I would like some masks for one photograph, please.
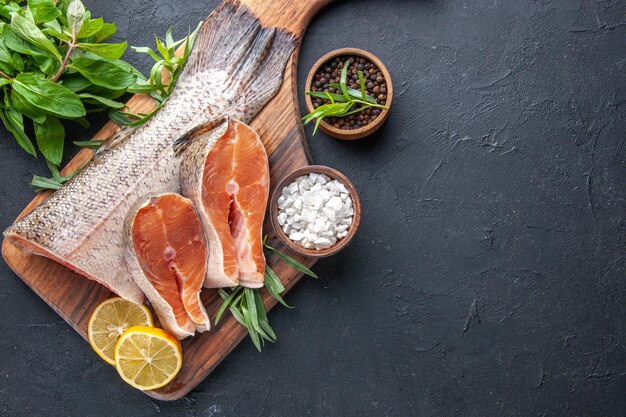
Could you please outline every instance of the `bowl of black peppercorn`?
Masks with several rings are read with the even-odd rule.
[[[341,48],[330,52],[321,57],[312,67],[306,79],[305,91],[309,91],[334,94],[343,94],[337,85],[340,81],[341,74],[344,66],[348,65],[346,84],[348,88],[360,91],[361,87],[359,72],[363,73],[365,93],[374,99],[379,106],[365,108],[342,117],[329,116],[323,118],[319,125],[319,129],[332,137],[343,140],[353,140],[363,138],[378,130],[385,121],[389,113],[393,97],[393,88],[390,74],[382,62],[370,52],[356,48]],[[331,101],[319,97],[315,97],[309,94],[305,94],[305,103],[309,113]],[[352,110],[357,110],[361,106],[357,104]]]

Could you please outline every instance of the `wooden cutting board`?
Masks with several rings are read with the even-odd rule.
[[[7,263],[20,278],[28,285],[85,339],[89,317],[97,305],[114,294],[96,282],[87,279],[48,259],[24,252],[4,239],[2,246],[2,254]],[[299,40],[298,45],[285,70],[284,81],[278,93],[251,123],[265,144],[270,160],[271,181],[272,185],[292,170],[311,163],[311,159],[300,120],[296,83]],[[151,397],[162,400],[175,400],[185,395],[205,378],[247,334],[245,328],[237,323],[229,313],[208,332],[183,340],[184,364],[176,379],[162,389],[145,392]],[[312,16],[331,0],[239,0],[258,16],[264,25],[284,28],[301,38]],[[301,274],[282,263],[274,256],[268,256],[268,262],[281,279],[288,291],[300,278]],[[210,317],[214,318],[221,302],[216,290],[205,290],[202,297]],[[134,95],[127,104],[137,112],[149,112],[154,106],[152,99],[143,95]],[[63,173],[68,174],[83,165],[92,157],[93,151],[84,149],[64,168]],[[110,121],[96,134],[95,139],[107,139],[118,127]],[[51,194],[42,192],[20,214],[20,218],[32,210]],[[270,223],[266,216],[265,230],[274,246],[285,252],[273,234]],[[277,303],[263,291],[266,308],[270,309]],[[310,266],[315,260],[299,258],[302,262]]]

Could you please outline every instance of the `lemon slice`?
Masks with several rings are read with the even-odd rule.
[[[153,319],[149,309],[144,305],[137,305],[120,297],[116,297],[107,300],[98,305],[91,316],[88,326],[88,339],[90,344],[96,353],[103,359],[111,365],[115,365],[114,352],[115,346],[120,336],[129,328],[136,325],[142,325],[153,326]]]
[[[182,348],[180,342],[174,337],[161,329],[144,326],[134,326],[127,330],[119,339],[115,348],[115,362],[117,370],[124,381],[136,388],[142,390],[150,390],[162,387],[172,381],[179,371],[182,365]]]

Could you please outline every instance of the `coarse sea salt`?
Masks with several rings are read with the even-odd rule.
[[[318,250],[330,248],[347,235],[353,220],[354,211],[353,204],[348,191],[344,184],[323,174],[311,173],[296,178],[294,182],[283,187],[281,195],[278,199],[278,222],[286,235],[293,241],[305,248]]]

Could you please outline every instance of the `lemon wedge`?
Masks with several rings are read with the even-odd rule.
[[[137,305],[120,297],[116,297],[107,300],[98,305],[94,311],[89,321],[88,328],[88,339],[90,344],[96,353],[103,359],[111,365],[115,365],[114,350],[119,337],[130,327],[138,325],[153,326],[153,319],[149,309],[144,305]]]
[[[145,326],[134,326],[124,332],[117,342],[114,355],[116,368],[124,381],[136,388],[142,390],[150,390],[162,387],[172,381],[179,371],[182,365],[182,348],[180,342],[174,337],[161,329]]]

